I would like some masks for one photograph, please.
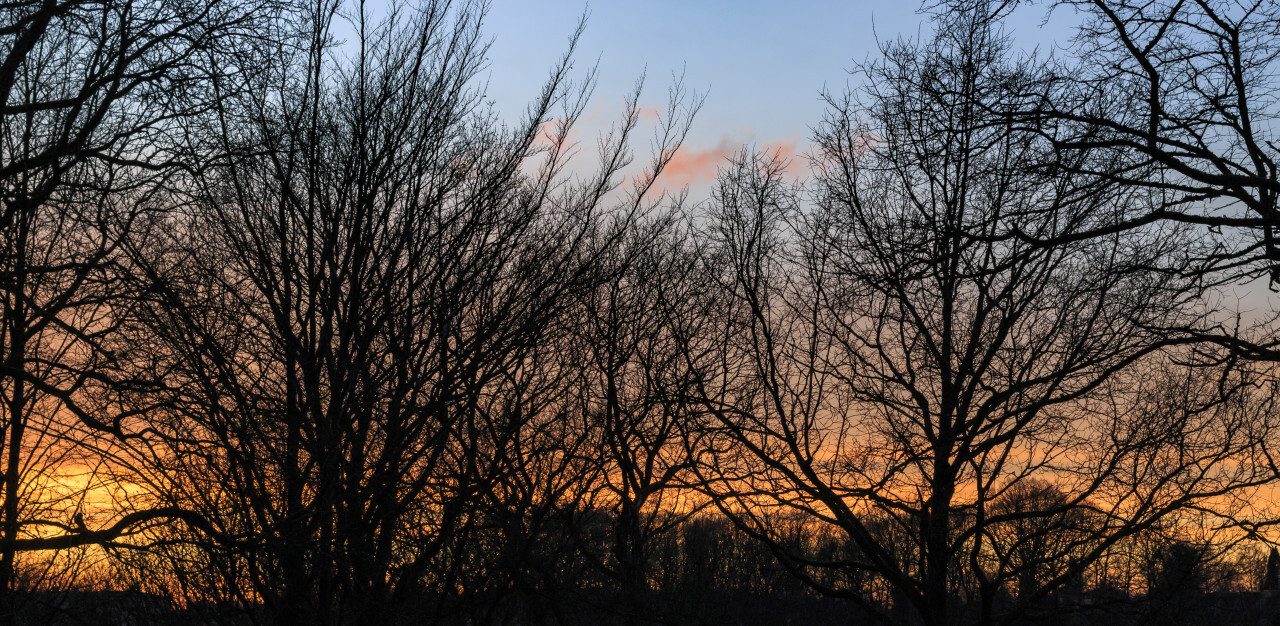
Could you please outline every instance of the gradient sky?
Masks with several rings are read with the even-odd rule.
[[[548,72],[566,48],[568,36],[585,11],[589,19],[576,56],[579,76],[599,59],[599,82],[583,126],[604,128],[621,113],[621,101],[639,75],[648,71],[643,105],[663,106],[673,73],[684,71],[686,85],[708,95],[675,167],[676,182],[700,187],[711,179],[725,156],[746,142],[794,154],[806,150],[810,128],[820,120],[825,106],[819,96],[824,87],[839,93],[854,79],[847,70],[877,54],[877,41],[929,34],[928,17],[917,13],[917,2],[893,2],[810,0],[787,3],[750,0],[655,0],[643,1],[597,0],[589,4],[579,1],[493,0],[486,24],[492,38],[489,94],[503,113],[515,118],[537,93]],[[1068,31],[1054,22],[1042,28],[1043,11],[1035,6],[1019,14],[1010,26],[1020,47],[1051,47],[1055,41],[1064,44]],[[644,143],[638,144],[637,156],[642,158]]]

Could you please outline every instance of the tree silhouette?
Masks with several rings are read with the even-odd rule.
[[[1113,544],[1181,508],[1246,490],[1270,480],[1258,452],[1269,442],[1274,421],[1268,400],[1249,391],[1259,372],[1183,367],[1190,355],[1169,345],[1182,339],[1157,329],[1195,326],[1203,319],[1197,250],[1183,230],[1166,224],[1099,237],[1070,237],[1092,215],[1147,201],[1147,188],[1117,188],[1079,195],[1070,168],[1042,168],[1047,158],[1091,159],[1093,154],[1066,156],[1007,113],[1025,107],[1026,87],[1039,81],[1034,59],[1011,60],[1007,39],[982,11],[942,13],[932,43],[888,43],[882,60],[867,66],[863,91],[831,99],[831,114],[816,134],[815,179],[807,191],[787,187],[778,159],[745,153],[724,172],[708,221],[709,255],[722,263],[718,276],[730,305],[721,353],[703,361],[702,392],[716,438],[696,467],[722,512],[772,548],[814,586],[878,612],[883,609],[856,589],[820,585],[818,571],[835,568],[873,572],[912,604],[926,624],[943,624],[968,611],[981,622],[1016,619],[1040,598],[1074,579]],[[845,534],[859,550],[849,559],[821,562],[789,549],[768,515],[779,510],[798,511]],[[1051,525],[1050,553],[991,571],[986,560],[1004,548],[992,536],[1019,523]],[[1033,509],[1001,509],[1016,493],[1046,481],[1063,493],[1061,503]],[[911,540],[905,559],[875,536],[867,521],[884,516]],[[1023,585],[1016,605],[1000,612],[995,603],[1011,578]],[[1056,574],[1041,579],[1033,563],[1063,562]],[[1097,521],[1093,528],[1070,528],[1080,514]],[[1036,234],[1025,240],[1002,237],[1011,230]]]
[[[581,23],[521,119],[503,120],[487,92],[486,2],[430,0],[380,7],[341,0],[18,0],[0,3],[0,611],[7,622],[173,620],[219,623],[573,623],[845,621],[1023,623],[1071,612],[1081,621],[1209,619],[1231,605],[1245,620],[1269,606],[1241,589],[1276,590],[1280,551],[1260,562],[1274,525],[1277,341],[1267,320],[1225,310],[1226,288],[1262,277],[1280,281],[1274,91],[1280,11],[1273,2],[1055,0],[1081,18],[1073,40],[1056,58],[1016,52],[1002,24],[1021,3],[954,0],[930,3],[930,39],[887,41],[848,93],[831,94],[804,163],[745,148],[728,160],[706,202],[661,187],[702,99],[675,80],[642,162],[631,147],[642,128],[642,77],[592,155],[575,138],[593,94],[595,70],[572,78]]]
[[[1273,591],[1280,590],[1280,551],[1273,546],[1268,554],[1264,576],[1260,586],[1261,590],[1266,591]]]
[[[88,491],[118,489],[119,460],[112,457],[118,442],[146,428],[147,413],[142,407],[124,408],[111,399],[118,390],[154,386],[155,380],[112,375],[119,325],[113,313],[130,308],[135,297],[121,253],[131,240],[145,235],[146,224],[173,206],[165,187],[177,170],[199,166],[174,138],[180,127],[210,106],[212,75],[205,68],[206,61],[253,53],[248,35],[264,23],[259,16],[272,12],[272,2],[199,3],[76,1],[13,1],[0,6],[0,252],[0,334],[3,338],[0,422],[4,492],[0,523],[0,593],[9,601],[19,552],[100,544],[166,519],[198,521],[182,511],[136,503],[93,501]]]
[[[282,60],[213,110],[200,134],[229,157],[192,177],[191,210],[135,252],[154,295],[135,314],[139,334],[130,363],[167,380],[157,423],[156,489],[167,501],[190,504],[234,542],[204,548],[205,557],[233,561],[216,567],[244,579],[277,622],[380,622],[431,594],[451,594],[464,563],[455,559],[488,523],[477,504],[520,480],[536,426],[564,414],[554,403],[556,334],[562,307],[598,280],[596,263],[650,204],[652,181],[677,147],[689,116],[673,110],[653,160],[617,204],[605,205],[629,159],[628,139],[639,118],[634,96],[616,133],[603,143],[598,172],[584,180],[562,180],[570,129],[586,104],[591,81],[575,85],[567,80],[571,56],[565,55],[520,126],[498,126],[475,79],[484,66],[483,5],[428,2],[375,23],[363,10],[351,17],[358,51],[349,59],[332,47],[340,3],[333,2],[306,16],[313,27],[299,46],[279,45]]]

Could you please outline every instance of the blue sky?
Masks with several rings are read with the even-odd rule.
[[[598,60],[600,75],[589,121],[605,126],[621,112],[621,100],[639,75],[647,71],[646,92],[641,104],[662,106],[673,72],[684,72],[687,86],[708,95],[684,149],[701,167],[722,162],[722,155],[747,142],[804,152],[811,126],[820,121],[824,107],[819,95],[823,87],[839,92],[852,80],[847,70],[877,53],[877,37],[885,41],[902,35],[912,38],[929,34],[928,17],[917,12],[918,3],[817,0],[782,2],[712,0],[570,1],[493,0],[485,29],[492,37],[489,95],[506,115],[516,116],[537,92],[550,68],[565,50],[568,37],[584,10],[588,15],[587,29],[577,48],[579,75]],[[1010,25],[1020,45],[1046,47],[1065,40],[1066,29],[1052,25],[1041,29],[1042,9],[1033,7],[1018,14]],[[703,176],[714,175],[713,165]]]

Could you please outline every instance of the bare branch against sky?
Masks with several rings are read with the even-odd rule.
[[[1278,153],[1280,7],[1275,0],[939,0],[918,6],[836,2],[530,3],[511,0],[18,0],[0,3],[0,623],[370,624],[1269,623],[1280,618],[1280,487]]]

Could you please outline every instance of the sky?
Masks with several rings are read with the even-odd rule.
[[[594,99],[580,124],[581,138],[603,131],[622,114],[622,100],[642,74],[648,74],[641,105],[663,108],[673,73],[683,73],[686,86],[706,94],[705,102],[681,151],[660,180],[660,186],[670,189],[687,186],[694,202],[705,197],[718,170],[739,147],[750,144],[794,158],[791,175],[804,177],[803,155],[810,146],[810,128],[821,121],[825,106],[819,94],[825,89],[840,93],[860,79],[849,72],[858,63],[876,59],[880,43],[902,38],[929,38],[932,26],[917,1],[831,0],[793,0],[789,2],[750,0],[491,0],[486,29],[491,38],[488,93],[503,114],[515,120],[539,91],[550,70],[567,49],[568,39],[584,12],[588,20],[576,54],[578,78],[598,62],[599,77]],[[1060,54],[1073,32],[1075,15],[1061,8],[1048,16],[1042,3],[1017,10],[1004,24],[1018,50]],[[1233,296],[1245,309],[1270,309],[1270,292],[1262,285],[1241,286]],[[645,158],[645,134],[638,138],[637,159]],[[588,154],[593,143],[580,138],[584,153]]]
[[[686,86],[707,96],[684,147],[669,171],[667,183],[688,184],[697,189],[710,182],[726,157],[744,143],[794,156],[807,150],[810,128],[820,122],[825,106],[819,95],[825,89],[839,93],[858,80],[847,71],[877,54],[879,41],[928,36],[930,24],[916,2],[805,0],[786,2],[747,0],[596,0],[590,3],[572,0],[492,0],[486,30],[492,38],[489,93],[502,113],[514,119],[535,96],[551,68],[567,48],[568,38],[583,13],[588,23],[576,55],[578,77],[598,61],[599,78],[593,101],[584,117],[584,133],[602,129],[622,113],[622,100],[642,74],[647,76],[641,105],[663,107],[673,73],[683,73]],[[1046,47],[1065,42],[1069,32],[1055,20],[1042,27],[1043,10],[1033,7],[1015,15],[1009,25],[1020,48]]]

